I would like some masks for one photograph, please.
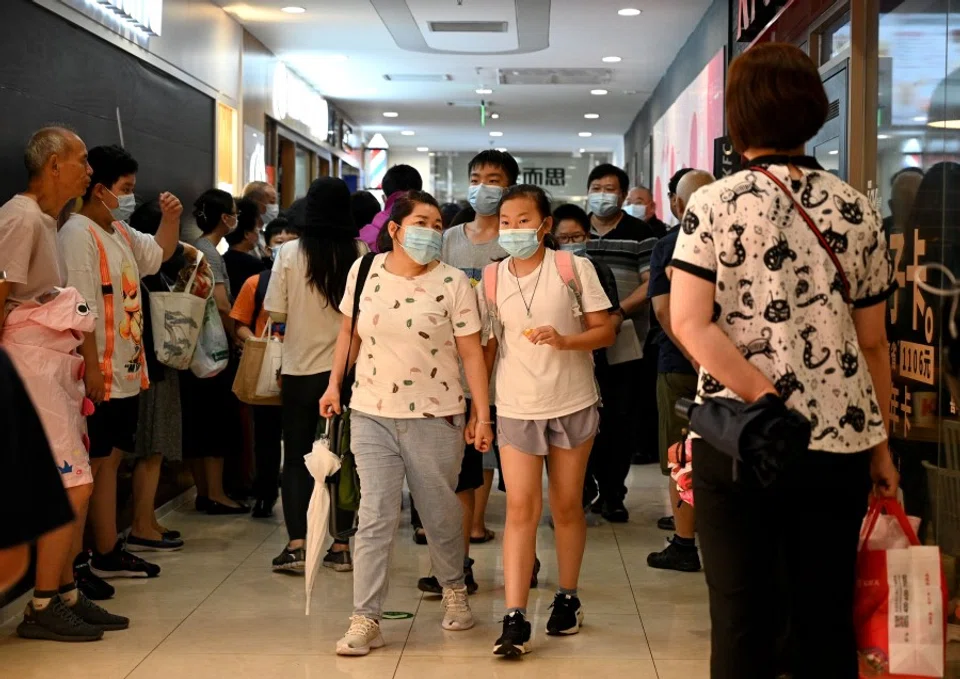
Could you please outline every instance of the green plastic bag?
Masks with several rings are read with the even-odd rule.
[[[341,470],[327,480],[336,485],[336,508],[341,511],[352,512],[358,512],[360,503],[360,482],[354,455],[350,449],[350,409],[345,409],[342,415],[336,416],[329,421],[323,420],[319,423],[316,436],[316,440],[329,437],[329,446],[332,452],[341,459]],[[327,426],[332,427],[332,431],[328,435]]]

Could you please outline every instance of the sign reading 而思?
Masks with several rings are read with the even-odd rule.
[[[544,187],[566,187],[566,168],[562,167],[548,167],[544,168],[532,167],[522,169],[522,183],[527,184],[531,184]]]

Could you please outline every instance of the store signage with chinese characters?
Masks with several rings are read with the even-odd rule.
[[[283,62],[277,62],[274,72],[272,110],[274,118],[281,122],[288,118],[304,125],[309,129],[311,136],[318,140],[326,141],[329,134],[329,110],[327,101],[301,78],[287,68]]]
[[[531,167],[522,169],[522,183],[535,185],[548,188],[563,187],[567,186],[566,167]]]
[[[123,28],[130,28],[145,35],[160,36],[162,26],[163,0],[79,0],[83,10],[90,14],[97,12],[96,18],[109,21],[114,29],[121,33]],[[73,7],[77,7],[77,1],[64,0],[64,3]]]
[[[788,4],[790,0],[736,0],[736,37],[738,42],[749,42],[756,38],[776,16],[779,11]]]

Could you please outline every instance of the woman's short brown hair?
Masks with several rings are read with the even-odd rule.
[[[800,49],[792,45],[779,43],[764,43],[751,48],[733,61],[728,72],[725,103],[728,129],[735,148],[740,153],[750,148],[765,148],[785,151],[800,147],[815,135],[826,121],[828,110],[828,103],[819,72],[811,59]]]

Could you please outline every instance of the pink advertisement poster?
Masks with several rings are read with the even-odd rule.
[[[654,194],[659,218],[669,221],[668,181],[677,170],[688,167],[713,171],[713,140],[723,135],[723,105],[725,62],[724,50],[722,48],[655,124],[653,130],[653,160]]]

